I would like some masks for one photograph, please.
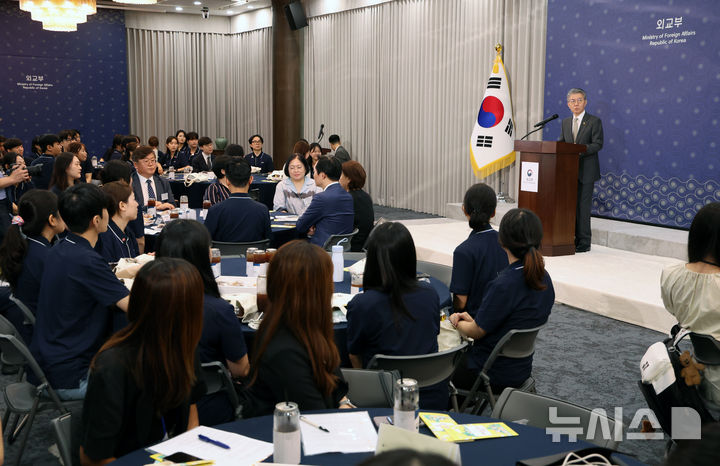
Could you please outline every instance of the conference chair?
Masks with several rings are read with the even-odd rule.
[[[348,382],[348,390],[347,397],[351,400],[353,404],[359,408],[392,408],[394,404],[393,392],[395,383],[401,376],[398,371],[341,368],[343,378]]]
[[[506,388],[499,397],[490,417],[506,421],[522,421],[528,425],[539,428],[547,429],[557,428],[559,433],[566,435],[571,432],[576,435],[578,439],[587,441],[604,448],[617,449],[621,441],[615,439],[616,423],[622,432],[623,426],[621,420],[617,420],[606,415],[575,404],[534,393],[530,393],[514,388]]]
[[[720,342],[710,335],[702,334],[691,332],[689,336],[692,343],[694,356],[696,360],[700,363],[708,365],[720,365]]]
[[[351,233],[347,234],[330,235],[330,236],[326,241],[323,246],[324,249],[328,251],[332,251],[332,246],[339,245],[343,246],[343,251],[346,252],[350,251],[352,238],[359,232],[359,228],[355,228]]]
[[[529,329],[514,329],[505,334],[495,346],[477,377],[470,391],[458,390],[459,395],[465,395],[465,399],[460,409],[463,413],[471,404],[473,405],[472,414],[477,414],[483,411],[488,402],[493,409],[495,405],[495,396],[492,391],[490,378],[488,373],[499,356],[510,358],[524,358],[534,354],[536,337],[538,333],[546,324],[537,327]],[[535,392],[535,379],[531,376],[523,382],[519,389],[528,392]]]
[[[452,267],[425,261],[418,260],[416,266],[417,272],[426,274],[437,279],[449,287],[451,282],[452,274]]]
[[[26,381],[20,381],[7,385],[3,390],[7,410],[3,422],[3,430],[7,433],[8,443],[13,443],[23,428],[25,429],[20,446],[16,464],[20,464],[21,460],[35,416],[38,412],[50,409],[54,409],[63,414],[68,412],[67,407],[62,403],[57,394],[48,381],[44,373],[24,343],[13,334],[0,333],[0,348],[3,353],[16,352],[23,357],[23,364],[28,366],[33,373],[36,379],[40,381],[39,385],[34,385]],[[12,413],[16,416],[11,429],[7,431],[7,425]],[[7,325],[11,325],[4,317],[0,319],[3,332]]]
[[[73,417],[73,413],[67,413],[51,420],[51,425],[58,449],[63,465],[68,466],[73,466],[79,463],[77,460],[73,461],[72,446],[72,423],[74,418],[80,416],[80,412],[75,412]]]
[[[24,316],[26,324],[35,325],[35,316],[31,310],[18,298],[11,293],[9,298],[22,312]]]
[[[266,249],[270,243],[270,239],[259,240],[261,241],[249,242],[228,242],[212,241],[212,247],[220,249],[221,255],[225,257],[230,256],[235,256],[244,257],[247,249],[254,247],[261,249]]]
[[[207,387],[206,395],[223,392],[226,394],[232,407],[235,420],[241,417],[242,406],[240,405],[238,396],[229,370],[219,361],[213,361],[201,364],[204,379]]]
[[[16,381],[18,382],[22,380],[24,376],[25,370],[24,366],[25,360],[24,356],[11,345],[0,346],[0,361],[4,367],[18,368]],[[0,314],[0,334],[12,335],[24,343],[23,338],[12,323],[5,317]],[[3,425],[6,425],[5,417],[9,416],[9,411],[6,411],[5,416],[3,419]]]
[[[467,346],[467,341],[458,346],[441,352],[422,355],[400,356],[376,354],[368,364],[368,369],[397,370],[401,376],[417,380],[419,388],[427,387],[449,379],[455,371]],[[453,390],[450,395],[453,408],[457,412],[457,399]]]

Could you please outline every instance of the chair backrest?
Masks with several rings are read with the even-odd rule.
[[[29,308],[18,298],[11,293],[9,299],[20,309],[24,316],[26,323],[33,325],[35,324],[35,316]]]
[[[348,234],[344,234],[330,235],[324,244],[323,248],[331,252],[332,246],[337,245],[343,246],[343,251],[349,251],[351,247],[351,241],[353,236],[359,232],[359,228],[355,228],[352,232]]]
[[[340,368],[342,373],[349,386],[349,390],[346,396],[359,408],[389,408],[393,407],[393,389],[395,382],[401,375],[396,371]]]
[[[620,424],[619,428],[623,429],[621,421],[616,420],[599,411],[594,412],[587,408],[564,401],[512,388],[506,388],[498,399],[492,412],[491,417],[507,421],[527,420],[527,425],[539,428],[557,428],[558,432],[566,435],[570,432],[576,433],[578,439],[584,440],[605,448],[616,449],[621,441],[615,439],[616,424]]]
[[[206,394],[209,395],[216,393],[223,392],[227,395],[235,414],[236,419],[239,415],[241,409],[238,396],[235,390],[231,375],[228,369],[220,361],[214,361],[202,364],[203,375],[207,388]]]
[[[449,378],[454,372],[461,358],[462,353],[466,350],[468,343],[464,342],[456,347],[445,351],[423,355],[403,356],[384,355],[380,354],[375,355],[368,364],[368,369],[397,370],[401,376],[417,380],[419,387],[425,387],[436,384]]]
[[[240,256],[244,257],[248,248],[255,247],[262,249],[266,249],[270,243],[270,239],[252,242],[228,242],[212,241],[212,247],[220,249],[222,256]]]
[[[498,356],[513,358],[524,358],[534,354],[535,342],[538,333],[547,323],[537,327],[528,329],[513,329],[509,331],[498,341],[483,367],[482,372],[486,373],[491,368]]]
[[[0,339],[0,360],[4,365],[13,366],[22,366],[25,362],[25,356],[8,340]],[[0,335],[12,336],[16,338],[20,341],[23,341],[21,336],[13,324],[4,316],[0,315]]]
[[[449,287],[452,276],[452,267],[425,261],[418,260],[416,267],[418,273],[424,273],[437,279]]]
[[[720,343],[713,336],[691,332],[689,335],[692,343],[694,356],[697,361],[703,364],[712,365],[720,365]]]
[[[63,463],[66,466],[70,466],[74,464],[72,456],[72,413],[67,413],[51,420],[51,424],[58,448],[59,453]]]

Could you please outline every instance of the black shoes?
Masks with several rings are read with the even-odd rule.
[[[575,251],[576,253],[580,253],[589,252],[591,248],[589,245],[587,246],[576,246]]]

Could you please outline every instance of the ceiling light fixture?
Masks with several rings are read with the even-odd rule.
[[[20,9],[31,13],[31,19],[42,22],[44,30],[63,32],[71,32],[77,30],[77,24],[87,22],[87,16],[96,13],[96,0],[20,0]]]
[[[113,0],[114,2],[119,3],[127,4],[140,5],[147,5],[156,4],[158,0]]]

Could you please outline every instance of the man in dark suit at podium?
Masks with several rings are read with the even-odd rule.
[[[585,112],[587,101],[585,90],[574,88],[567,93],[567,104],[574,116],[562,120],[562,136],[558,141],[586,145],[586,151],[580,154],[578,176],[578,195],[576,213],[575,244],[577,253],[588,252],[591,247],[591,205],[594,182],[600,179],[600,173],[598,152],[603,147],[603,131],[601,119]]]

